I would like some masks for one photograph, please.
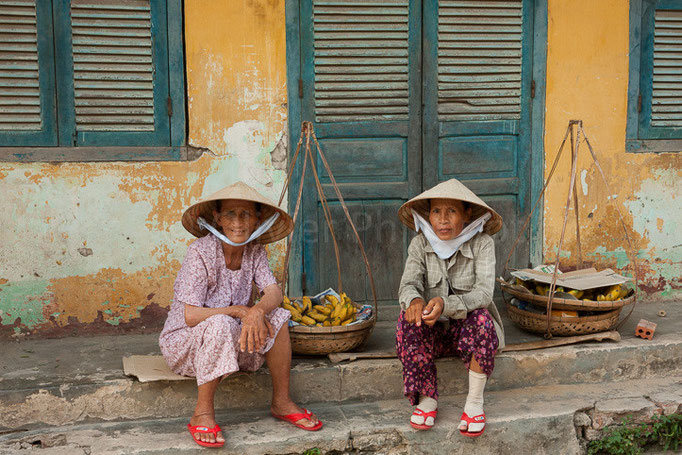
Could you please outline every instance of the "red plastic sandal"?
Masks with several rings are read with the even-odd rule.
[[[196,438],[196,434],[213,434],[217,440],[217,433],[223,430],[216,424],[213,428],[209,428],[204,426],[193,426],[188,423],[188,429],[194,441],[201,446],[205,447],[216,448],[224,446],[224,442],[215,442],[213,443],[201,441]]]
[[[467,430],[460,429],[461,434],[467,437],[477,437],[483,434],[485,430],[485,425],[480,432],[469,432],[468,429],[470,424],[475,423],[481,423],[485,424],[486,420],[485,413],[472,417],[474,418],[468,416],[464,411],[461,417],[461,420],[466,421],[467,425]]]
[[[290,423],[297,427],[307,431],[316,431],[320,429],[323,425],[322,421],[318,419],[318,423],[312,427],[307,427],[297,422],[300,420],[305,419],[312,421],[312,412],[304,408],[304,413],[294,413],[286,415],[278,415],[272,412],[272,416]]]
[[[420,416],[424,416],[424,424],[416,424],[410,420],[411,426],[419,430],[430,430],[433,426],[433,425],[427,425],[426,422],[428,417],[432,417],[434,420],[434,425],[438,410],[437,409],[433,411],[428,412],[424,412],[424,411],[416,407],[412,415]]]

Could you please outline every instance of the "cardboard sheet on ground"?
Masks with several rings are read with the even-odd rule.
[[[599,271],[593,268],[588,268],[565,273],[557,274],[556,285],[577,290],[585,290],[614,285],[621,284],[633,280],[630,278],[622,276],[610,269],[606,269]],[[550,284],[552,280],[552,274],[530,269],[512,270],[511,275],[524,281],[533,280],[542,283]]]
[[[124,374],[128,376],[135,376],[140,382],[163,381],[188,380],[194,380],[194,378],[183,376],[176,374],[170,370],[162,356],[156,355],[145,355],[147,356],[133,355],[135,356],[123,357],[123,362]]]

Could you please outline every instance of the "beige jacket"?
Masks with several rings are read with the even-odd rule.
[[[503,326],[498,310],[492,301],[495,279],[495,254],[494,243],[491,237],[484,233],[479,233],[461,246],[459,250],[450,258],[446,260],[440,259],[433,250],[423,234],[417,235],[411,242],[408,249],[408,255],[399,288],[399,302],[402,309],[406,310],[412,300],[420,297],[427,301],[440,295],[444,301],[443,316],[454,319],[464,319],[470,311],[481,308],[487,308],[492,317],[499,342],[499,350],[505,346]]]

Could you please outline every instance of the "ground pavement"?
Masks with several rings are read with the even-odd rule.
[[[396,358],[367,360],[333,364],[325,358],[296,357],[292,371],[292,394],[296,401],[315,411],[326,424],[320,432],[304,432],[269,416],[270,377],[265,368],[253,374],[237,374],[221,383],[217,396],[217,419],[225,431],[228,441],[220,453],[241,454],[298,454],[317,447],[324,453],[431,454],[481,453],[518,454],[583,454],[585,441],[599,436],[601,428],[630,414],[634,420],[647,421],[655,414],[682,412],[682,302],[640,304],[621,331],[621,342],[588,343],[534,351],[504,352],[497,356],[495,371],[485,390],[488,426],[484,435],[474,440],[462,437],[456,428],[466,396],[466,371],[458,359],[439,359],[440,410],[435,428],[427,432],[417,432],[408,423],[412,408],[402,397],[401,365]],[[159,354],[156,335],[126,335],[6,342],[0,360],[0,453],[82,454],[183,454],[207,450],[194,444],[185,427],[197,396],[193,381],[163,381],[143,383],[122,374],[122,356]],[[389,350],[394,342],[396,307],[381,307],[380,320],[366,348],[372,350]],[[633,337],[635,324],[642,317],[658,324],[653,341]],[[521,331],[505,320],[508,344],[541,339]],[[662,308],[668,313],[664,319],[656,315]]]

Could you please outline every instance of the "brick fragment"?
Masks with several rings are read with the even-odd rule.
[[[644,319],[641,319],[637,325],[635,332],[635,335],[641,338],[645,339],[652,340],[657,324],[651,322]]]

